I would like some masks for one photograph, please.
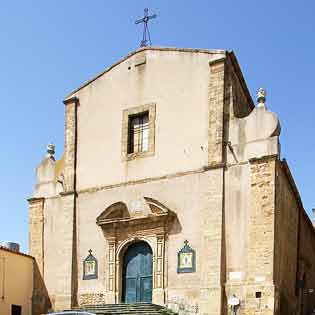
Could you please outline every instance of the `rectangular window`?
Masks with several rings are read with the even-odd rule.
[[[22,307],[18,305],[11,305],[11,315],[21,315],[22,313]]]
[[[138,114],[129,116],[128,127],[128,154],[132,153],[145,152],[149,150],[149,112],[146,112]]]
[[[155,155],[155,131],[156,109],[156,103],[147,103],[147,104],[129,108],[123,110],[122,124],[121,145],[122,161],[130,161],[135,159],[147,157]]]

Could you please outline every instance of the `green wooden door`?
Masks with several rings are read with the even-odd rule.
[[[147,243],[143,242],[139,242],[131,245],[127,250],[124,256],[123,271],[123,295],[122,293],[123,302],[127,303],[148,302],[152,302],[152,252],[150,247]]]

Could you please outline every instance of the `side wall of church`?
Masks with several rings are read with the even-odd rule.
[[[303,280],[303,284],[297,287],[303,287],[297,292],[299,300],[299,305],[298,307],[302,309],[302,315],[304,311],[309,313],[315,309],[315,246],[315,235],[314,228],[309,218],[303,209],[300,213],[299,241],[298,247],[299,249],[299,259],[298,284],[301,277]]]
[[[279,298],[280,314],[303,314],[311,311],[314,307],[315,294],[313,290],[315,287],[315,233],[314,228],[303,207],[291,174],[286,163],[278,161],[277,167],[276,204],[277,209],[276,214],[276,223],[275,227],[276,231],[275,244],[275,282],[279,289]],[[301,308],[304,303],[304,309]]]
[[[202,311],[203,314],[219,314],[221,305],[221,282],[222,208],[223,174],[222,168],[205,172],[195,172],[184,175],[180,174],[162,179],[154,179],[136,182],[131,184],[126,183],[114,188],[109,187],[105,189],[81,193],[78,197],[78,236],[77,240],[79,265],[78,274],[78,294],[79,304],[110,302],[112,297],[109,284],[110,272],[108,258],[108,243],[100,227],[96,225],[95,219],[110,205],[118,201],[124,201],[127,205],[146,196],[154,198],[160,201],[176,214],[176,218],[169,229],[165,244],[164,279],[163,283],[164,301],[152,301],[168,305],[177,311],[195,313]],[[183,274],[177,273],[177,254],[184,244],[185,239],[189,241],[190,246],[196,251],[196,272]],[[83,274],[83,261],[88,254],[89,249],[93,250],[93,255],[97,258],[99,267],[98,279],[92,280],[82,280]],[[135,226],[117,235],[117,246],[123,241],[136,237],[142,237],[147,235],[140,228]],[[121,288],[115,287],[116,302],[119,302]],[[156,255],[156,251],[153,247],[153,254]],[[149,234],[155,232],[150,230]]]
[[[279,303],[281,314],[293,314],[296,307],[296,280],[298,268],[298,249],[299,237],[298,232],[300,207],[287,177],[284,171],[281,167],[281,162],[277,162],[276,206],[277,209],[276,213],[275,232],[276,230],[275,245],[275,282],[279,288]]]

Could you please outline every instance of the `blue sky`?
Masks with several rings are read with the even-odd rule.
[[[26,199],[32,195],[35,168],[45,153],[46,144],[51,141],[56,144],[57,156],[63,151],[63,98],[68,92],[138,47],[142,35],[140,26],[133,21],[141,16],[145,7],[158,14],[159,18],[152,22],[150,27],[153,45],[179,47],[233,49],[237,56],[249,88],[254,97],[258,87],[265,87],[268,92],[267,106],[279,115],[282,126],[282,157],[287,159],[300,191],[305,209],[310,213],[315,204],[314,190],[315,160],[315,88],[314,76],[315,70],[314,54],[315,42],[315,1],[247,1],[177,1],[111,0],[19,1],[1,1],[0,8],[0,106],[1,110],[0,137],[1,152],[0,157],[1,172],[0,191],[1,201],[0,240],[16,241],[22,244],[22,249],[27,252],[28,226],[28,208]]]

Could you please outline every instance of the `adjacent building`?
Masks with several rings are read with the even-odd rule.
[[[0,247],[0,315],[38,315],[43,313],[43,311],[51,307],[48,302],[48,298],[40,275],[37,268],[36,263],[33,257],[22,253],[18,250],[14,250],[1,246]]]
[[[149,302],[166,306],[182,314],[222,315],[234,310],[246,314],[308,314],[314,306],[315,272],[315,235],[313,226],[303,208],[302,202],[286,161],[281,159],[279,138],[281,129],[278,117],[266,108],[266,91],[259,89],[256,106],[252,99],[234,53],[229,51],[146,47],[135,51],[74,91],[65,98],[65,144],[63,156],[57,162],[54,157],[54,146],[50,144],[46,156],[37,168],[37,181],[33,195],[29,200],[30,230],[30,252],[36,259],[54,310],[60,310],[90,304],[101,304]]]

